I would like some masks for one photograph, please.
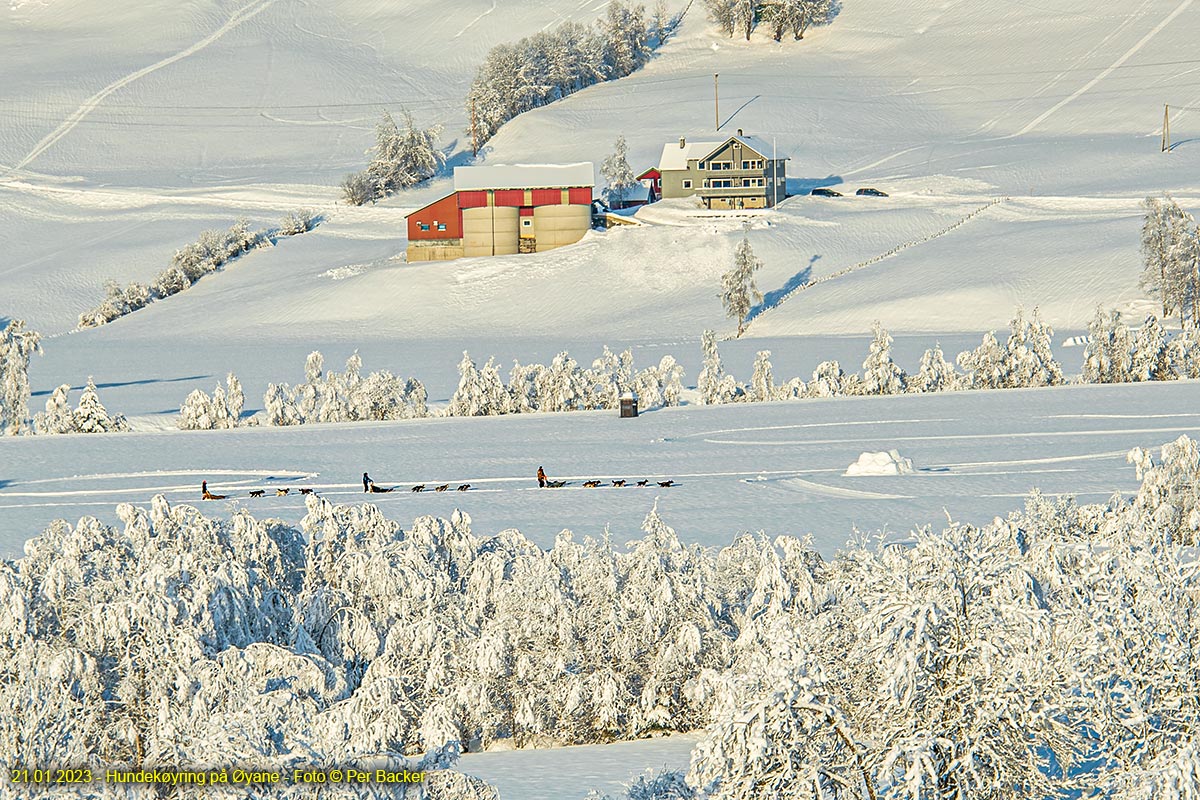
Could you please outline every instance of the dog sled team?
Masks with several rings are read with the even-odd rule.
[[[543,467],[539,466],[536,475],[539,488],[560,488],[569,484],[564,480],[552,480],[548,479]],[[597,488],[608,484],[612,487],[621,488],[629,485],[626,479],[614,479],[610,481],[594,480],[585,481],[580,485],[584,488]],[[668,488],[676,485],[672,479],[663,481],[655,481],[659,487]],[[650,485],[651,481],[647,479],[643,479],[632,484],[639,487],[644,487]]]
[[[367,472],[362,473],[363,493],[392,493],[399,487],[377,485]],[[567,480],[549,480],[543,467],[539,465],[536,475],[539,488],[559,488],[569,485]],[[625,479],[615,479],[608,481],[596,479],[585,481],[580,485],[584,488],[595,488],[606,485],[621,488],[631,484]],[[205,479],[201,487],[203,500],[227,500],[228,495],[211,493]],[[263,488],[248,491],[249,498],[263,498],[267,492]],[[431,491],[440,493],[451,490],[450,482],[431,487]],[[410,487],[410,493],[426,492],[427,484],[418,484]],[[663,481],[654,481],[659,487],[668,488],[677,485],[672,479]],[[291,487],[275,488],[275,496],[286,496],[291,492]],[[317,494],[312,487],[299,487],[298,492],[303,495]],[[460,492],[470,491],[471,487],[469,483],[458,484],[454,490]],[[650,479],[642,479],[631,485],[645,487],[651,484]]]
[[[227,499],[229,495],[221,494],[216,494],[209,491],[206,480],[202,482],[202,500],[220,500]],[[265,496],[267,490],[259,489],[248,491],[249,498],[260,498]],[[291,492],[291,487],[275,488],[275,496],[286,496]],[[316,495],[316,490],[310,487],[299,487],[298,492],[303,495]]]

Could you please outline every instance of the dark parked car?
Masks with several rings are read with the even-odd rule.
[[[856,195],[861,196],[888,197],[888,194],[875,188],[860,188],[856,191]]]
[[[842,194],[834,190],[826,188],[815,188],[809,193],[813,196],[830,197],[842,197]]]

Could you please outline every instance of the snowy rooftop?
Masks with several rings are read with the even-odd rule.
[[[702,160],[729,142],[736,140],[749,147],[766,158],[771,158],[773,149],[772,144],[758,137],[753,136],[737,135],[718,140],[690,142],[685,139],[682,148],[678,142],[672,142],[664,145],[659,164],[660,170],[680,170],[687,169],[688,160]]]
[[[485,189],[548,188],[590,187],[594,185],[594,166],[590,161],[568,164],[506,165],[459,167],[454,170],[454,187],[456,191]]]

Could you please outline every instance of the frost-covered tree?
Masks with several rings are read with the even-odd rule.
[[[810,26],[828,24],[837,10],[836,0],[762,0],[761,17],[769,24],[774,40],[779,42],[785,34],[790,32],[795,40],[801,40]]]
[[[1052,347],[1053,328],[1041,318],[1039,310],[1036,306],[1028,319],[1023,308],[1019,307],[1010,324],[1010,334],[1005,346],[1005,362],[1003,370],[1003,385],[1012,388],[1053,386],[1062,384],[1064,380],[1061,368],[1053,356]]]
[[[641,5],[626,5],[620,0],[616,0],[608,4],[605,17],[600,24],[600,35],[604,43],[609,78],[625,77],[643,66],[650,54],[647,25],[645,19],[645,8]]]
[[[865,394],[876,395],[900,394],[905,391],[907,377],[903,370],[892,360],[891,353],[892,338],[877,319],[873,324],[873,338],[869,348],[869,353],[863,364],[863,390]]]
[[[605,17],[592,26],[567,21],[513,43],[502,43],[491,49],[478,69],[467,96],[466,110],[472,122],[467,132],[480,147],[493,136],[505,122],[522,113],[558,100],[596,83],[622,77],[641,67],[649,57],[651,47],[663,43],[665,30],[656,24],[651,31],[646,21],[644,7],[616,0],[606,4]]]
[[[233,373],[229,373],[224,388],[218,382],[211,397],[202,390],[198,389],[189,394],[181,407],[177,426],[182,430],[206,430],[234,428],[241,424],[241,416],[244,405],[244,394],[240,382]]]
[[[34,432],[41,435],[54,434],[65,434],[74,432],[74,415],[69,400],[70,385],[64,384],[56,388],[46,402],[44,411],[36,414],[33,421]]]
[[[728,317],[738,321],[737,337],[744,332],[746,320],[754,302],[762,302],[763,297],[754,280],[754,274],[763,264],[755,255],[748,238],[744,237],[735,250],[734,263],[730,270],[722,275],[722,288],[720,299]]]
[[[110,415],[100,400],[96,387],[90,375],[88,381],[81,395],[78,406],[73,413],[75,431],[79,433],[97,433],[127,431],[129,427],[124,417],[120,415]]]
[[[26,328],[23,320],[13,319],[0,332],[0,434],[13,435],[23,432],[29,415],[28,406],[31,394],[28,378],[28,367],[32,355],[40,352],[40,334]]]
[[[467,351],[464,351],[459,367],[460,380],[447,408],[447,413],[451,416],[476,416],[488,414],[483,402],[479,371],[475,363],[470,357]]]
[[[1169,358],[1179,377],[1183,378],[1194,379],[1200,378],[1200,326],[1192,326],[1183,329],[1180,333],[1173,337],[1169,344],[1170,353]]]
[[[1151,381],[1174,380],[1177,376],[1171,357],[1172,351],[1168,345],[1166,332],[1153,314],[1149,314],[1134,335],[1131,356],[1131,381]]]
[[[908,381],[908,387],[909,391],[924,392],[952,391],[959,388],[959,376],[951,363],[947,362],[939,343],[932,348],[926,350],[922,358],[918,372],[914,379]]]
[[[1143,270],[1140,283],[1147,292],[1159,298],[1164,320],[1177,310],[1181,315],[1184,294],[1191,283],[1187,270],[1191,265],[1183,246],[1189,233],[1188,216],[1168,194],[1161,199],[1148,196],[1142,203],[1145,213],[1141,236],[1141,250],[1143,258]]]
[[[802,800],[860,800],[868,796],[869,779],[849,723],[832,696],[821,668],[806,654],[779,655],[778,650],[791,650],[798,643],[785,633],[776,651],[761,668],[767,673],[741,697],[735,693],[731,707],[718,707],[715,713],[718,721],[694,750],[687,782],[703,790],[703,797],[715,800],[755,800],[765,797],[787,797]]]
[[[806,388],[807,396],[816,398],[835,397],[848,394],[848,377],[843,371],[838,360],[822,361],[814,370]]]
[[[279,236],[294,236],[310,231],[318,224],[319,218],[312,209],[302,208],[287,213],[282,219],[278,231]]]
[[[737,29],[737,20],[736,9],[738,0],[704,0],[705,8],[710,20],[725,34],[732,37]]]
[[[697,389],[700,395],[699,402],[705,405],[722,404],[732,402],[737,394],[737,383],[731,375],[726,374],[720,357],[714,331],[708,330],[703,333],[701,342],[703,357],[703,363],[698,378]]]
[[[956,359],[958,364],[966,373],[963,379],[965,385],[973,389],[986,389],[1003,388],[1007,382],[1007,354],[996,338],[994,330],[984,335],[980,346],[973,350],[960,353]]]
[[[750,40],[751,34],[757,25],[762,8],[762,0],[732,0],[732,12],[734,29],[743,32],[746,41]]]
[[[634,173],[627,160],[627,146],[624,136],[619,136],[615,143],[613,152],[602,162],[600,173],[607,183],[604,193],[605,200],[613,207],[620,207],[627,195],[639,185]]]
[[[434,176],[445,161],[445,154],[436,147],[441,128],[438,124],[427,129],[418,129],[408,109],[401,109],[402,124],[398,124],[389,112],[385,112],[376,129],[376,142],[371,151],[371,158],[364,172],[346,176],[342,184],[344,200],[354,205],[360,205],[391,193],[417,185]]]
[[[1098,306],[1095,317],[1090,321],[1088,329],[1089,338],[1083,356],[1082,380],[1086,383],[1118,383],[1130,381],[1132,376],[1132,335],[1117,310],[1113,309],[1106,314]]]
[[[763,402],[777,399],[777,388],[774,383],[773,368],[770,359],[771,354],[768,350],[758,351],[755,359],[752,376],[747,397],[748,401]]]

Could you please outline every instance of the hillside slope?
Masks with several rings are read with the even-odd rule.
[[[1016,304],[1038,305],[1057,326],[1079,328],[1102,301],[1136,312],[1148,307],[1136,288],[1139,199],[1169,189],[1194,209],[1200,156],[1200,113],[1181,109],[1171,122],[1179,145],[1167,156],[1158,151],[1162,101],[1200,107],[1189,39],[1200,12],[1192,0],[1144,0],[1118,10],[1067,0],[1050,10],[993,1],[915,10],[897,0],[856,0],[829,26],[812,30],[803,42],[729,39],[714,32],[694,5],[679,32],[641,72],[523,115],[505,126],[483,154],[488,163],[602,160],[617,135],[626,135],[635,170],[654,163],[663,144],[683,135],[713,137],[712,74],[720,73],[722,134],[741,128],[769,139],[790,156],[791,188],[878,186],[894,195],[886,200],[792,198],[777,211],[750,218],[693,213],[678,205],[641,211],[644,227],[593,235],[579,245],[539,256],[406,266],[402,214],[449,189],[448,177],[367,210],[340,207],[332,182],[360,163],[380,101],[405,100],[424,121],[446,121],[445,144],[461,156],[461,100],[475,65],[489,46],[565,19],[594,20],[605,4],[554,0],[531,9],[489,0],[395,4],[356,0],[321,6],[277,0],[261,4],[125,5],[110,14],[87,2],[19,5],[0,31],[5,61],[38,78],[0,88],[19,120],[0,136],[0,176],[0,288],[6,316],[23,316],[47,332],[69,330],[79,312],[99,299],[105,278],[147,280],[203,228],[227,225],[240,215],[266,226],[285,209],[313,205],[329,219],[320,230],[268,253],[255,253],[183,295],[117,323],[123,337],[346,338],[369,331],[395,337],[442,338],[535,332],[578,338],[641,335],[684,335],[727,324],[716,299],[716,283],[745,224],[765,265],[758,282],[769,297],[750,335],[862,332],[875,317],[897,330],[972,331],[1004,324]],[[789,296],[797,286],[870,262],[867,268]],[[1000,197],[1012,199],[956,225]],[[89,38],[107,43],[91,56]],[[146,36],[121,37],[133,25]]]

